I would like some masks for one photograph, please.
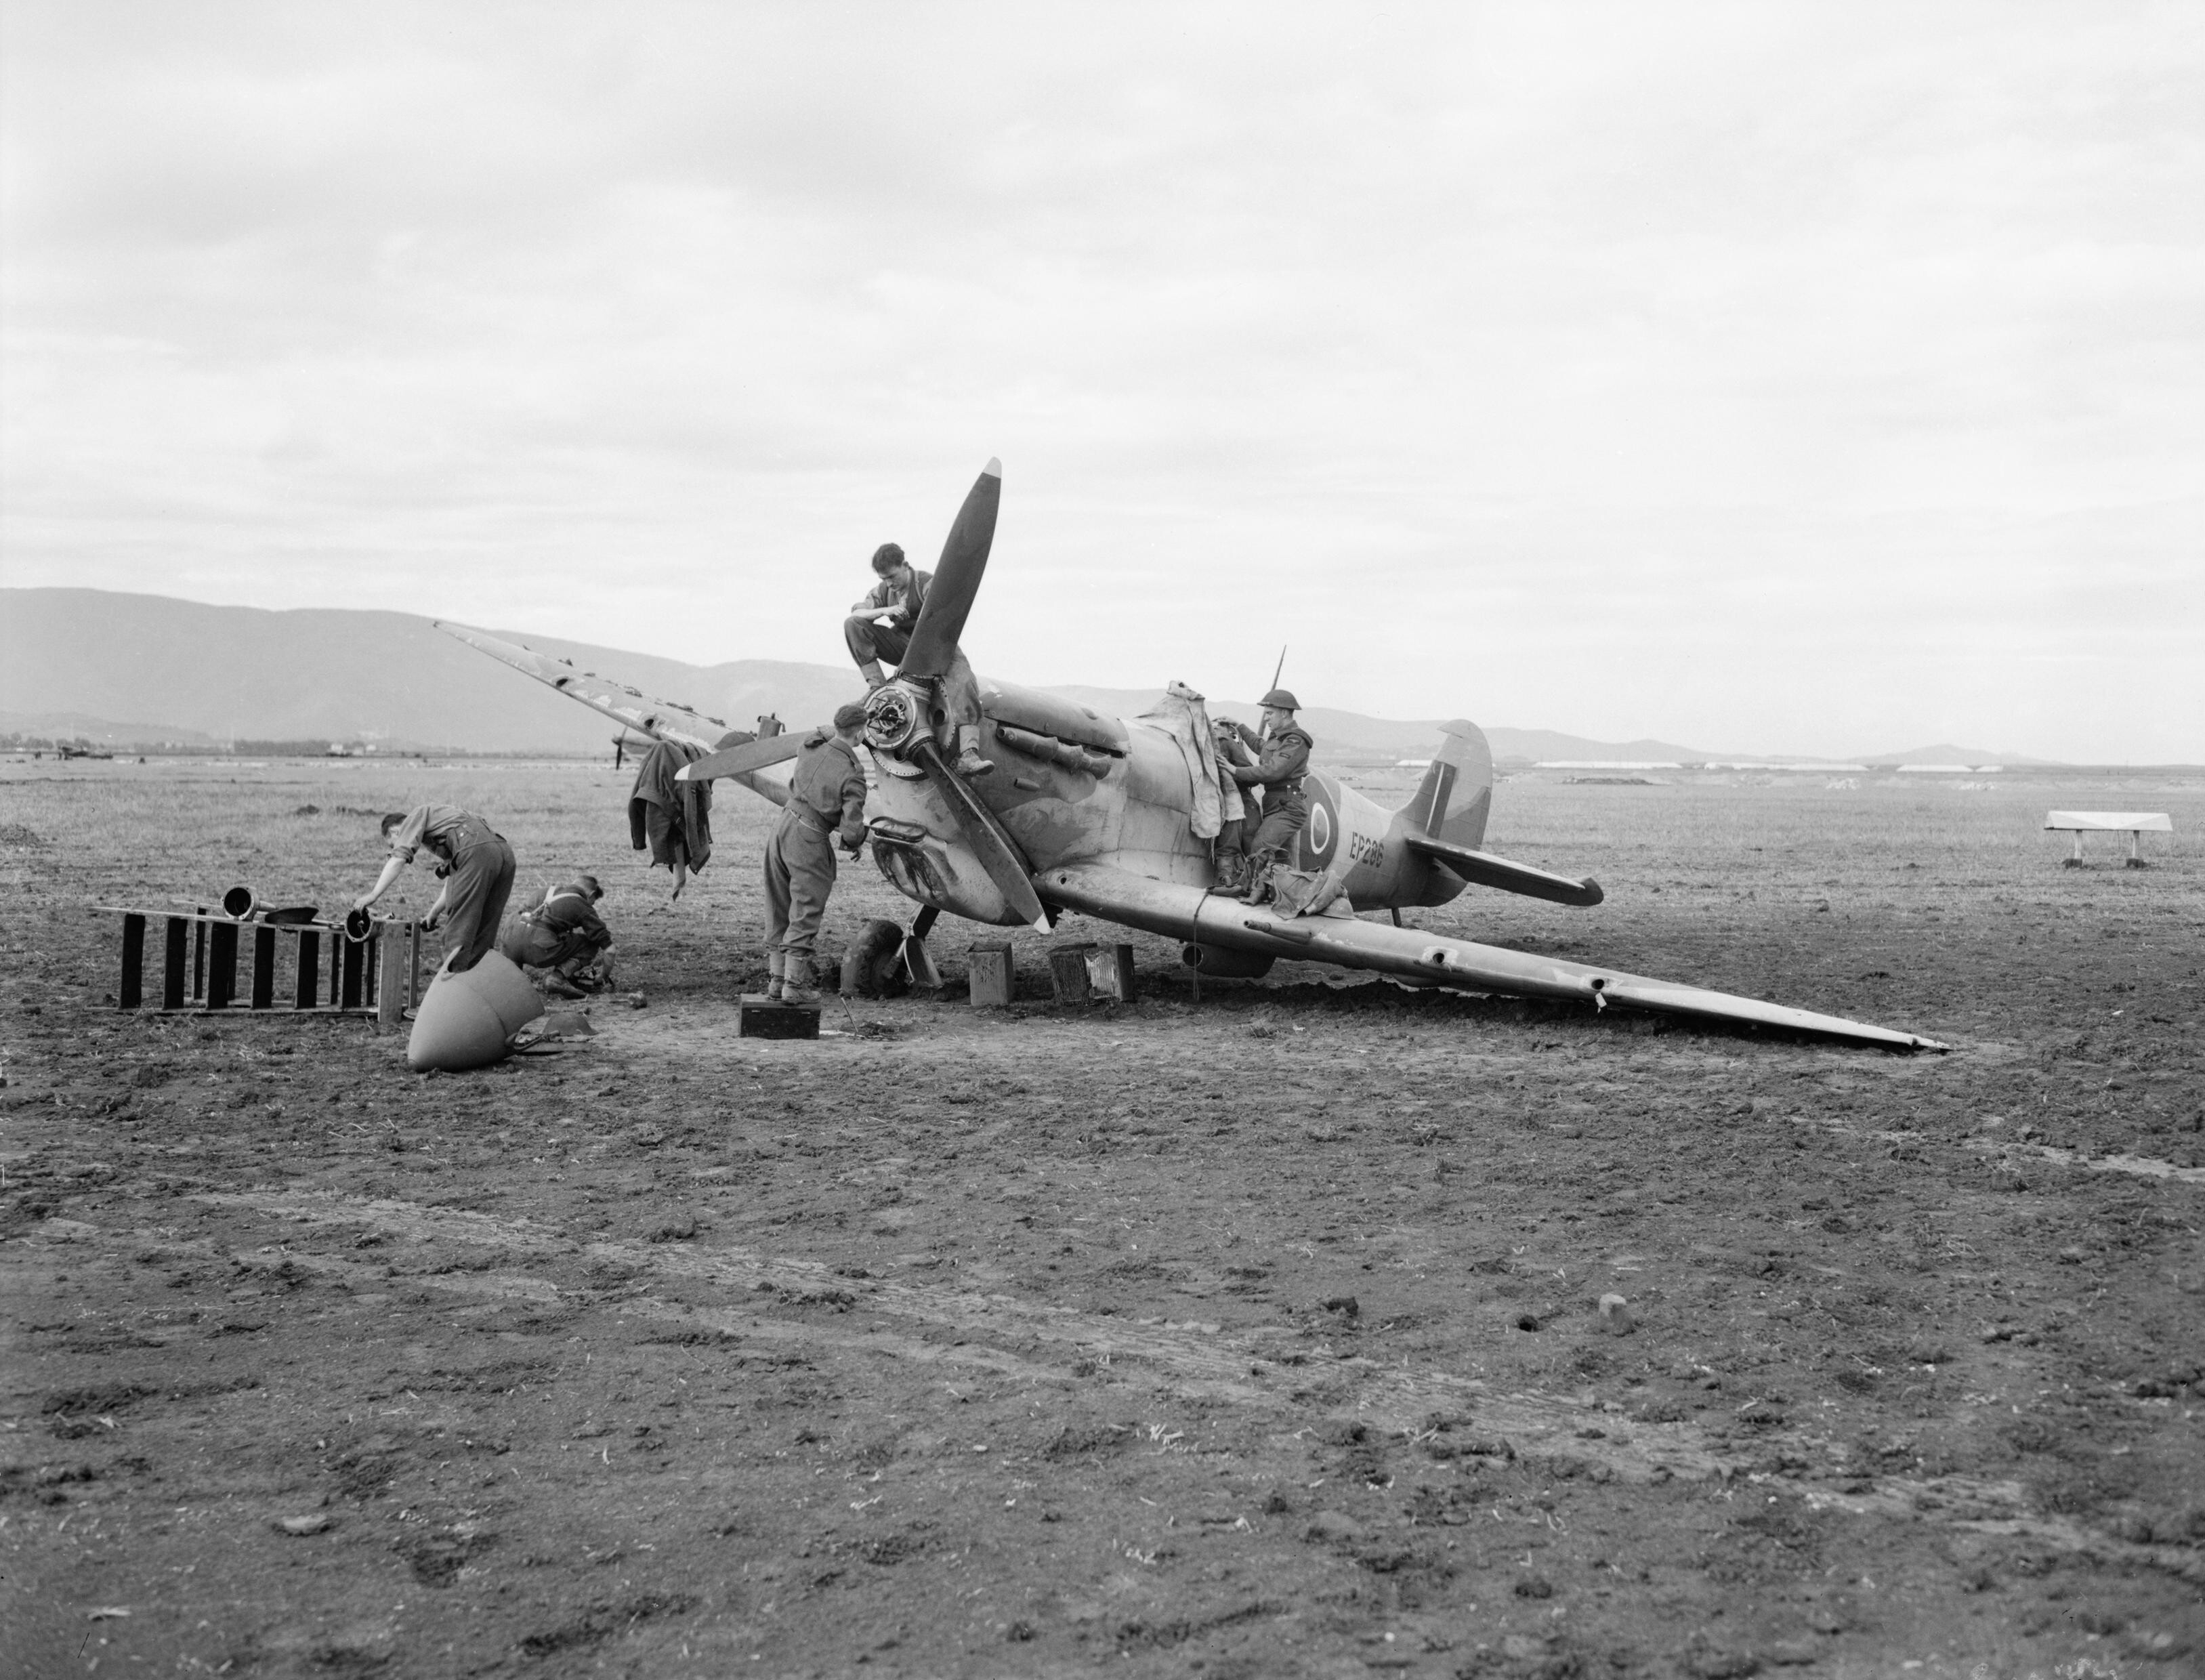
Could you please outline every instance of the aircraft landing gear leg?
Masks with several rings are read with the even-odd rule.
[[[939,910],[931,905],[921,907],[905,940],[902,953],[906,971],[912,986],[938,990],[942,984],[942,977],[924,942],[939,915]]]

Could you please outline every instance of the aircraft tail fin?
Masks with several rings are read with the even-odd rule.
[[[1473,851],[1482,845],[1491,804],[1493,769],[1490,748],[1483,733],[1474,723],[1457,719],[1442,725],[1443,739],[1415,794],[1403,810],[1411,824],[1424,835]]]

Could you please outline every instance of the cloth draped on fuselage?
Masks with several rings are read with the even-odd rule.
[[[679,742],[662,741],[655,745],[639,766],[628,808],[633,850],[651,850],[652,864],[675,867],[676,842],[680,844],[689,870],[701,870],[711,855],[710,823],[710,782],[677,782],[675,774],[683,766],[705,756],[702,748]]]
[[[1209,839],[1219,835],[1225,823],[1245,815],[1242,791],[1218,765],[1215,739],[1204,696],[1183,683],[1174,680],[1156,704],[1139,715],[1139,721],[1168,733],[1179,746],[1189,769],[1193,790],[1189,826],[1195,838]]]

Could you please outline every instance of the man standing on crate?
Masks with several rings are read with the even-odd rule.
[[[365,911],[383,896],[425,846],[439,860],[434,871],[445,883],[422,923],[425,928],[443,929],[447,969],[456,973],[473,967],[495,946],[517,867],[510,845],[480,816],[449,805],[432,803],[383,817],[380,828],[391,849],[374,889],[354,901],[354,909]]]
[[[805,742],[795,763],[788,802],[765,851],[764,870],[769,911],[769,999],[805,1006],[819,1000],[813,969],[814,948],[836,874],[834,840],[854,858],[867,835],[864,815],[867,786],[856,749],[865,722],[865,707],[854,701],[837,709],[831,728],[819,728]]]

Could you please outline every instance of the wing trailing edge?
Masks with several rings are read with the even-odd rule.
[[[1475,849],[1412,833],[1405,840],[1412,852],[1439,863],[1470,883],[1580,907],[1595,906],[1603,901],[1604,892],[1596,881],[1566,877]]]

